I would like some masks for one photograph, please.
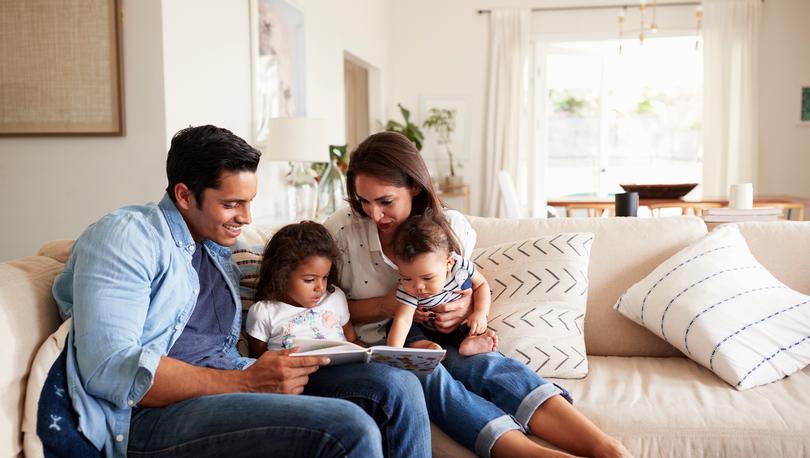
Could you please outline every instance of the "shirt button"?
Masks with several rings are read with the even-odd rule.
[[[135,404],[133,400],[132,401],[131,399],[127,401],[127,403],[129,406],[133,406]]]
[[[116,442],[123,442],[124,438],[124,436],[120,434],[116,436],[115,437]]]
[[[194,288],[193,291],[193,292],[195,295],[199,293],[199,289],[198,288]]]
[[[182,325],[178,324],[174,327],[176,329],[174,330],[180,331],[182,329]]]

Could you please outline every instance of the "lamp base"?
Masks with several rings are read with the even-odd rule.
[[[292,162],[292,169],[287,177],[288,212],[288,216],[291,221],[313,220],[315,217],[317,209],[318,187],[318,183],[315,176],[306,170],[303,162]]]

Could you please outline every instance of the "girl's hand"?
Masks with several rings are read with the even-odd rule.
[[[483,334],[487,329],[487,318],[485,314],[481,312],[472,312],[466,321],[470,329],[469,335],[472,336]]]
[[[463,296],[455,301],[437,306],[431,309],[431,313],[435,313],[435,317],[433,323],[437,330],[444,333],[448,333],[453,331],[465,322],[471,310],[470,309],[472,294],[472,289],[455,292]]]

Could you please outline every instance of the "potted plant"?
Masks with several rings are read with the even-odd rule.
[[[456,164],[454,158],[452,150],[452,135],[456,127],[455,114],[455,110],[438,108],[432,107],[428,113],[428,117],[423,124],[424,127],[435,131],[438,137],[438,143],[444,147],[448,156],[449,162],[449,176],[445,177],[442,184],[444,189],[449,190],[460,188],[463,184],[463,177],[456,174],[455,168]]]
[[[390,131],[397,132],[403,135],[414,143],[418,151],[421,151],[423,144],[424,136],[418,125],[415,124],[410,121],[410,111],[405,108],[400,104],[397,104],[404,119],[404,124],[394,120],[390,120],[386,123],[385,128],[386,131]]]

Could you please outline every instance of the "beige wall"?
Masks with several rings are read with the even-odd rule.
[[[766,194],[783,194],[810,197],[810,126],[799,127],[800,86],[810,86],[810,26],[810,0],[767,0],[763,7],[760,47],[759,135],[760,149],[758,183],[759,191]]]
[[[122,205],[159,199],[165,185],[165,152],[164,91],[160,0],[123,0],[124,19],[123,40],[126,121],[126,137],[38,137],[0,138],[0,213],[2,220],[0,227],[0,262],[33,254],[43,242],[55,239],[75,238],[86,226],[106,213]]]
[[[392,24],[391,72],[387,116],[398,116],[395,103],[400,102],[417,111],[422,94],[454,96],[465,100],[468,118],[464,177],[472,187],[473,214],[479,208],[483,157],[488,24],[486,15],[476,15],[476,9],[497,6],[552,6],[560,3],[542,0],[409,0],[394,2],[393,15],[398,19]],[[790,194],[810,198],[810,181],[806,178],[810,165],[810,127],[797,127],[799,86],[810,85],[810,53],[805,45],[810,42],[810,29],[806,24],[810,17],[810,3],[806,0],[768,0],[763,7],[760,62],[760,138],[761,146],[758,191],[771,194]],[[593,40],[616,37],[616,12],[612,10],[588,12],[533,13],[532,18],[533,40],[562,40],[585,35]],[[689,30],[694,26],[694,11],[692,7],[659,9],[658,25]],[[639,18],[633,10],[628,10],[627,25],[635,27]],[[609,0],[582,1],[588,5],[617,3]],[[439,170],[443,166],[436,161],[432,169]]]
[[[32,254],[46,240],[76,237],[89,223],[121,205],[158,200],[165,185],[164,170],[165,153],[171,135],[188,124],[216,123],[248,138],[250,129],[250,99],[249,0],[123,0],[127,136],[116,138],[0,138],[0,211],[4,223],[0,232],[0,261]],[[421,95],[454,96],[465,100],[468,117],[464,177],[473,186],[473,209],[478,209],[482,156],[487,26],[487,16],[475,14],[475,9],[509,5],[545,6],[552,2],[539,0],[289,0],[306,14],[307,112],[330,120],[334,142],[343,142],[343,53],[348,52],[375,69],[371,112],[373,125],[399,115],[395,106],[399,101],[417,112]],[[805,24],[810,17],[810,3],[805,0],[770,0],[764,4],[761,45],[761,91],[759,191],[770,193],[785,193],[810,197],[810,127],[797,127],[799,86],[810,84],[810,53],[802,47],[810,41],[810,31]],[[283,164],[268,165],[262,172],[260,212],[277,213],[283,205]],[[554,16],[533,17],[534,29],[564,37],[571,12]],[[576,28],[609,33],[612,27],[599,20],[583,25],[580,19]]]
[[[248,139],[251,131],[249,0],[123,0],[127,136],[115,138],[0,138],[0,212],[4,220],[0,233],[0,262],[32,254],[47,240],[76,238],[87,225],[119,206],[159,200],[165,187],[165,157],[172,134],[184,126],[210,123],[221,125]],[[348,51],[377,70],[378,77],[386,73],[388,55],[387,28],[389,0],[289,0],[305,13],[307,113],[329,119],[334,144],[343,142],[343,52]],[[267,164],[261,174],[259,212],[278,212],[282,208],[284,164]],[[376,80],[375,106],[370,107],[375,114],[381,111],[385,85]]]

